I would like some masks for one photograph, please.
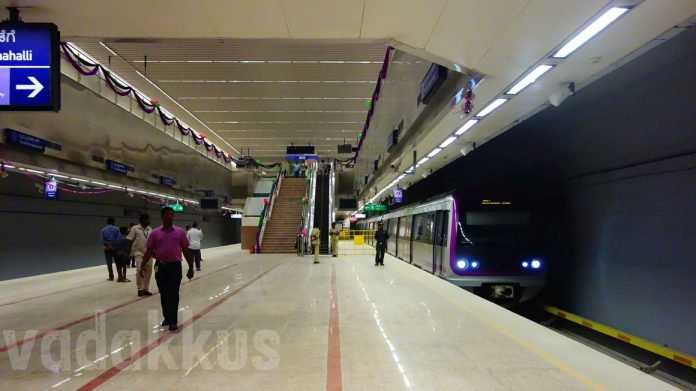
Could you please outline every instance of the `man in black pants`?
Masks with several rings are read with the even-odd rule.
[[[174,210],[170,207],[163,207],[161,213],[163,225],[152,231],[147,240],[147,249],[143,259],[142,265],[146,265],[153,255],[157,259],[155,266],[155,277],[161,298],[161,303],[164,319],[161,326],[168,326],[170,331],[178,331],[178,318],[179,292],[182,276],[182,251],[189,267],[186,276],[190,279],[194,277],[193,261],[185,231],[180,227],[173,225],[174,217]],[[145,269],[141,267],[140,274],[145,275]]]
[[[378,229],[374,236],[376,243],[376,249],[375,266],[380,266],[378,265],[384,266],[384,257],[387,247],[387,241],[389,237],[388,233],[383,229],[383,223],[380,222],[378,225]]]

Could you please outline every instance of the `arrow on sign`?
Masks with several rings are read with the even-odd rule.
[[[33,84],[23,85],[17,85],[16,88],[18,90],[33,90],[33,92],[28,95],[28,98],[34,98],[44,87],[35,77],[29,76],[28,77],[29,81]]]

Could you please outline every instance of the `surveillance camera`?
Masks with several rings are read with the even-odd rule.
[[[475,143],[471,143],[466,145],[460,149],[460,152],[462,156],[466,156],[468,153],[472,152],[475,148]]]
[[[549,96],[548,101],[554,106],[558,106],[566,99],[575,93],[575,83],[569,83],[561,89],[553,94]]]

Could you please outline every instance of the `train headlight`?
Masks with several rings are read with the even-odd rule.
[[[461,259],[456,262],[456,267],[461,270],[466,270],[469,266],[469,264],[467,260],[465,259]]]
[[[528,268],[529,266],[529,262],[525,261],[523,261],[521,265],[522,265],[523,268]]]
[[[531,262],[531,267],[534,269],[539,269],[541,266],[541,261],[537,259],[533,259]]]
[[[474,269],[478,269],[480,266],[480,262],[474,260],[474,261],[471,262],[471,267]]]

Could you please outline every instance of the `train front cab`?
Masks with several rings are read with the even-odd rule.
[[[538,246],[533,245],[534,241],[524,235],[533,235],[534,229],[531,215],[528,211],[510,210],[500,210],[500,208],[479,208],[461,209],[455,213],[456,218],[452,220],[455,228],[450,239],[451,250],[448,274],[445,278],[452,283],[502,305],[511,305],[529,300],[537,296],[546,283],[544,260]]]

